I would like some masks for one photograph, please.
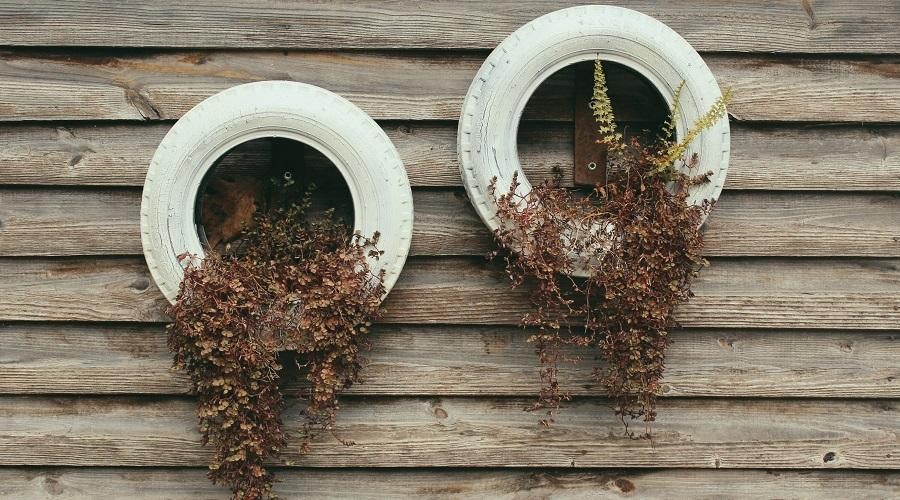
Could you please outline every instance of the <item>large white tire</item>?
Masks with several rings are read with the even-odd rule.
[[[492,178],[497,177],[498,190],[505,191],[517,171],[520,184],[519,193],[526,194],[532,187],[521,168],[517,151],[517,131],[524,107],[537,87],[557,71],[572,64],[599,59],[622,64],[637,72],[654,85],[671,108],[675,90],[684,81],[685,85],[680,98],[681,114],[677,124],[677,136],[681,138],[698,117],[705,113],[721,93],[714,76],[697,52],[677,33],[656,19],[629,9],[610,6],[582,6],[563,9],[542,16],[521,27],[504,40],[488,57],[474,79],[464,101],[458,130],[458,149],[460,170],[468,194],[480,217],[491,230],[499,228],[495,202],[486,189]],[[707,199],[714,200],[719,196],[724,182],[729,159],[730,137],[727,115],[707,129],[691,144],[687,155],[699,154],[700,163],[695,173],[713,172],[709,182],[692,188],[688,201],[695,204]],[[588,267],[577,264],[575,275],[586,276]]]
[[[186,113],[172,128],[162,141],[151,162],[144,186],[141,213],[142,243],[148,266],[158,287],[170,302],[175,301],[184,270],[177,256],[185,252],[199,256],[205,254],[195,226],[195,203],[201,182],[216,160],[237,145],[257,138],[278,137],[296,140],[317,149],[333,162],[349,186],[354,208],[354,229],[367,236],[380,231],[379,247],[385,252],[378,260],[369,258],[373,271],[385,270],[385,287],[388,292],[398,278],[409,251],[413,219],[413,201],[407,174],[397,151],[383,130],[364,112],[341,96],[312,85],[286,81],[265,81],[236,86],[208,98]]]

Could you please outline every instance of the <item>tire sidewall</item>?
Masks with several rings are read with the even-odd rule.
[[[659,21],[633,10],[610,6],[584,6],[559,10],[540,17],[523,26],[506,38],[487,58],[472,83],[463,104],[458,133],[459,166],[468,194],[480,217],[492,231],[500,227],[493,198],[487,191],[490,180],[496,177],[498,190],[506,190],[516,172],[520,183],[518,193],[525,195],[532,187],[521,168],[516,145],[518,126],[525,106],[536,88],[554,73],[572,64],[599,59],[619,63],[637,72],[653,85],[671,109],[675,90],[681,83],[685,83],[680,100],[681,114],[676,123],[677,137],[682,137],[722,94],[712,73],[697,52],[678,34]],[[701,133],[689,146],[686,157],[697,154],[700,162],[694,173],[711,172],[710,182],[691,188],[688,202],[694,204],[718,198],[723,185],[728,164],[730,135],[727,115]]]
[[[354,207],[354,230],[367,237],[380,231],[379,248],[385,252],[379,259],[368,258],[373,274],[385,270],[385,288],[388,292],[395,283],[408,255],[412,231],[412,195],[408,179],[399,154],[385,133],[367,114],[345,99],[324,89],[303,83],[282,81],[268,81],[240,85],[211,96],[186,113],[165,136],[152,159],[144,187],[141,214],[142,243],[150,271],[159,288],[170,302],[175,301],[186,262],[179,262],[178,256],[184,253],[200,256],[204,253],[194,222],[194,208],[202,180],[220,157],[239,144],[259,138],[280,137],[299,141],[320,151],[337,167],[349,187]]]

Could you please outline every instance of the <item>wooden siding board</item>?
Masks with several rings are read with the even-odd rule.
[[[893,332],[779,330],[675,330],[667,362],[662,396],[841,398],[900,397],[900,336]],[[166,331],[161,325],[31,324],[21,323],[0,326],[0,394],[186,394],[190,386],[186,374],[171,369],[172,356],[166,345]],[[366,355],[369,361],[363,372],[363,382],[348,391],[357,395],[536,395],[539,369],[533,346],[526,341],[529,333],[517,327],[421,326],[376,325],[372,339],[374,350]],[[568,354],[584,358],[578,366],[562,362],[560,369],[561,388],[575,395],[603,395],[603,390],[592,377],[592,367],[598,365],[597,353],[589,349],[573,349]],[[287,389],[293,391],[305,385],[303,376],[290,367],[286,373]]]
[[[169,0],[149,3],[129,1],[112,4],[101,0],[61,1],[40,0],[26,3],[9,0],[0,2],[0,45],[39,46],[198,47],[348,49],[396,48],[491,49],[519,26],[547,12],[584,2],[560,1],[417,1],[414,9],[405,2],[357,1],[348,4],[307,1],[264,3],[242,0],[185,3]],[[874,0],[797,2],[784,0],[768,2],[718,0],[701,3],[679,0],[660,3],[648,0],[620,0],[609,2],[642,11],[668,24],[699,50],[721,52],[900,53],[900,39],[895,28],[900,21],[900,10],[893,3]]]
[[[575,499],[579,498],[618,499],[627,496],[653,500],[669,500],[673,498],[714,499],[723,497],[751,499],[786,498],[819,498],[866,499],[895,497],[900,488],[900,473],[889,471],[801,471],[680,469],[676,470],[543,470],[539,469],[503,470],[461,470],[285,469],[277,469],[276,492],[283,498],[343,499],[348,498],[392,499],[399,498],[445,499],[488,498],[504,500],[521,500],[539,498]],[[0,468],[0,496],[24,500],[71,499],[116,500],[127,498],[189,500],[226,497],[227,489],[211,484],[206,477],[206,469],[120,468]]]
[[[792,125],[756,126],[733,122],[730,162],[725,189],[757,190],[900,191],[900,127],[825,126]],[[142,186],[152,156],[171,123],[126,124],[118,123],[83,124],[76,122],[61,122],[42,125],[0,123],[0,184]],[[413,187],[453,187],[461,185],[456,148],[457,126],[455,122],[389,122],[380,123],[399,151]],[[564,183],[571,184],[573,132],[571,123],[525,122],[520,129],[519,156],[526,173],[534,181],[551,177],[554,166],[562,169]],[[267,161],[269,157],[263,155],[242,158],[247,164]]]
[[[677,317],[687,327],[820,328],[896,329],[900,319],[900,261],[893,259],[767,259],[714,259],[711,267],[703,270],[695,284],[696,297],[679,309]],[[131,321],[165,321],[164,310],[167,303],[150,279],[149,272],[141,258],[122,257],[118,258],[60,258],[50,259],[10,258],[0,259],[0,320]],[[411,258],[385,305],[385,322],[435,324],[517,324],[529,308],[526,289],[509,290],[509,283],[499,263],[487,263],[481,258]]]
[[[347,447],[325,432],[313,439],[313,452],[301,456],[296,436],[290,440],[278,461],[291,465],[318,467],[499,467],[503,466],[560,467],[827,468],[900,469],[897,444],[900,404],[895,400],[788,400],[662,399],[652,441],[623,436],[623,426],[604,399],[577,399],[567,403],[550,429],[538,424],[539,414],[522,411],[532,400],[515,398],[424,397],[420,398],[345,398],[335,429],[338,435],[357,444]],[[200,446],[195,401],[185,398],[133,398],[37,397],[0,397],[0,465],[161,466],[203,466],[211,451]],[[290,399],[282,415],[288,428],[299,426],[299,404]]]
[[[374,118],[402,120],[457,120],[461,103],[484,56],[472,53],[368,52],[157,52],[135,55],[80,55],[6,50],[0,53],[0,121],[51,120],[143,120],[176,119],[207,96],[238,84],[262,80],[296,80],[321,86],[348,98]],[[714,54],[704,58],[721,85],[734,88],[734,97],[728,112],[737,119],[747,121],[900,122],[900,65],[895,58],[781,58]],[[571,86],[559,85],[563,95],[536,100],[532,108],[531,118],[572,120]]]
[[[725,191],[705,226],[705,254],[711,256],[900,256],[900,197],[888,194],[860,194],[733,192]],[[0,256],[129,255],[142,253],[139,225],[140,191],[133,189],[90,189],[0,188]],[[493,247],[490,232],[478,217],[461,190],[415,190],[414,195],[415,218],[411,254],[423,256],[446,255],[486,255]]]

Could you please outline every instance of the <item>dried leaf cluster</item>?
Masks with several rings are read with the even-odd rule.
[[[208,476],[216,483],[231,486],[235,498],[250,499],[270,497],[273,477],[263,463],[284,449],[288,433],[281,423],[283,396],[278,386],[284,362],[293,362],[305,367],[309,384],[304,430],[307,437],[314,427],[332,431],[340,392],[356,381],[362,364],[361,351],[367,348],[368,324],[378,316],[380,300],[384,293],[383,274],[373,274],[366,258],[379,256],[377,232],[371,239],[358,234],[348,240],[348,229],[331,216],[314,222],[303,216],[310,203],[308,196],[305,202],[257,218],[254,228],[246,231],[240,253],[223,254],[211,253],[198,265],[194,259],[188,265],[176,303],[170,307],[169,346],[175,354],[175,366],[187,370],[198,398],[198,416],[204,444],[211,443],[215,450]]]
[[[578,361],[566,353],[566,346],[597,348],[607,363],[595,369],[595,377],[607,390],[618,415],[627,428],[630,420],[643,419],[648,437],[650,422],[655,420],[670,330],[677,325],[673,315],[677,305],[691,297],[691,281],[707,262],[702,258],[703,240],[699,228],[704,214],[712,208],[710,200],[696,206],[687,202],[690,186],[708,181],[709,173],[694,172],[699,158],[682,158],[690,142],[697,134],[724,116],[728,92],[677,142],[674,129],[679,111],[677,90],[674,108],[658,139],[645,146],[637,136],[626,141],[618,131],[607,91],[601,62],[595,62],[594,98],[591,103],[598,129],[598,141],[608,146],[611,161],[618,169],[606,185],[598,185],[585,197],[560,185],[559,180],[545,182],[524,193],[516,177],[507,191],[498,193],[495,179],[490,188],[497,203],[497,215],[502,223],[494,235],[506,262],[506,269],[514,288],[527,283],[532,287],[531,302],[534,309],[522,319],[522,325],[538,331],[529,340],[535,344],[540,363],[541,391],[533,409],[547,409],[547,417],[541,422],[549,426],[561,404],[570,397],[558,383],[559,361]],[[580,280],[569,275],[586,268],[588,277]]]

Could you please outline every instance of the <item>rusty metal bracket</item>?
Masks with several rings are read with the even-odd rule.
[[[575,64],[574,109],[574,181],[576,186],[594,186],[598,184],[607,184],[607,164],[608,152],[606,146],[598,143],[595,123],[589,104],[592,96],[593,84],[593,61]]]

